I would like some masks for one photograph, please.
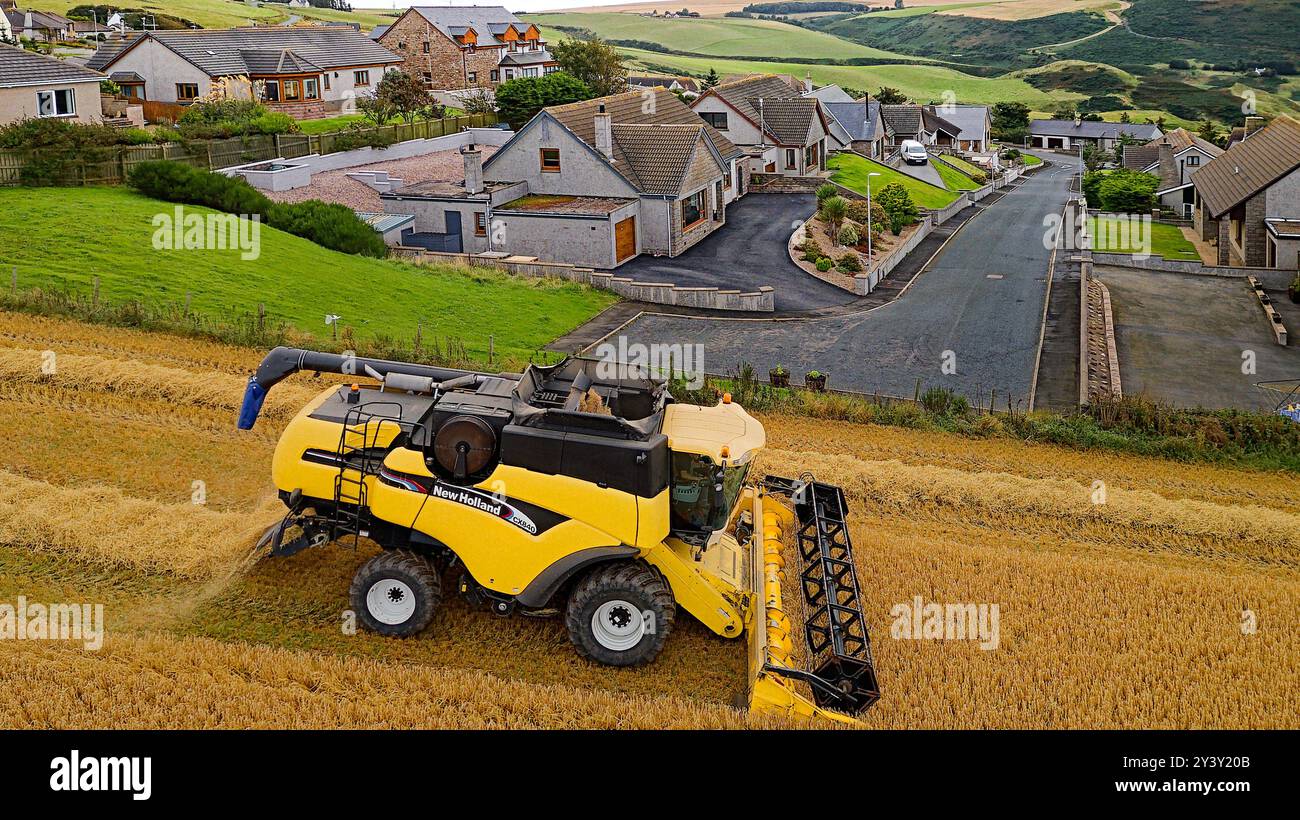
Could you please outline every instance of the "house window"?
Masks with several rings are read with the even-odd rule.
[[[728,115],[724,112],[699,112],[704,121],[709,125],[717,130],[724,131],[728,129]]]
[[[474,232],[475,236],[486,236],[486,217],[484,212],[475,212],[475,225]]]
[[[796,150],[792,148],[785,149],[785,168],[788,170],[792,170],[796,169]]]
[[[176,83],[176,97],[178,101],[191,101],[197,99],[199,95],[198,89],[198,85],[194,83]]]
[[[536,77],[539,73],[537,68],[527,68],[523,70],[523,77]]]
[[[319,91],[317,79],[313,78],[304,79],[304,99],[319,99]]]
[[[278,80],[268,80],[264,82],[263,93],[263,99],[268,102],[278,102],[280,99],[280,84]]]
[[[509,51],[513,53],[518,51],[518,45],[517,41],[510,41],[509,46]]]
[[[542,172],[558,172],[561,170],[560,153],[558,148],[540,148],[540,167]]]
[[[324,90],[330,90],[331,86],[330,74],[328,72],[323,75],[323,86]]]
[[[498,69],[494,69],[490,71],[490,82],[498,82],[500,73]]]
[[[1187,165],[1192,166],[1199,166],[1200,162],[1200,158],[1199,155],[1192,154],[1187,157]]]
[[[685,231],[706,220],[707,196],[707,189],[701,189],[681,202],[681,212],[682,230]]]
[[[429,40],[422,43],[422,52],[425,54],[429,54],[431,48]]]
[[[298,80],[286,80],[283,82],[284,100],[288,102],[298,101],[300,98],[300,84]]]
[[[75,97],[72,89],[60,89],[49,91],[37,91],[37,106],[38,116],[44,117],[75,116]]]
[[[368,70],[354,71],[354,85],[370,85],[369,71]]]
[[[425,84],[430,86],[432,83],[432,73],[427,71],[422,72],[422,78]]]
[[[507,68],[505,71],[505,79],[509,80],[513,79],[515,75],[513,69]]]

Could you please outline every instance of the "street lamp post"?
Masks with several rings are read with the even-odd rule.
[[[871,197],[871,178],[881,175],[876,172],[869,172],[867,176],[867,192],[868,214],[867,226],[868,228],[868,257],[867,274],[870,275],[874,260],[873,241]]]

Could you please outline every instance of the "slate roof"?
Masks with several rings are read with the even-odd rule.
[[[75,64],[0,43],[0,87],[16,87],[99,81],[106,79],[101,73]]]
[[[501,65],[534,65],[555,62],[554,57],[545,49],[538,51],[522,51],[504,54],[500,62]]]
[[[322,68],[289,50],[271,50],[244,50],[240,52],[249,73],[256,74],[283,74],[320,72]]]
[[[833,84],[819,87],[811,91],[804,92],[802,96],[820,100],[823,104],[828,103],[844,103],[853,102],[854,98],[839,86]]]
[[[97,70],[107,67],[129,48],[145,38],[153,39],[213,77],[257,73],[246,61],[244,54],[255,53],[257,66],[263,66],[262,57],[266,52],[291,51],[295,58],[320,69],[400,63],[403,59],[351,27],[316,26],[290,27],[275,26],[218,30],[160,30],[128,34],[126,38],[102,45],[86,64]]]
[[[1300,167],[1300,122],[1287,116],[1279,116],[1270,123],[1192,173],[1191,180],[1213,216],[1217,218],[1243,201],[1270,186],[1279,179]]]
[[[472,28],[476,33],[478,46],[493,46],[504,45],[505,41],[499,38],[512,23],[520,33],[525,32],[529,25],[502,6],[468,6],[412,6],[412,10],[419,14],[440,31],[454,37],[464,34],[466,30]]]
[[[926,132],[935,133],[942,131],[958,138],[962,128],[943,116],[937,113],[933,106],[926,106],[921,109]]]
[[[1047,119],[1031,119],[1029,126],[1030,135],[1079,138],[1086,139],[1116,139],[1123,133],[1142,141],[1150,140],[1161,136],[1161,132],[1156,125],[1148,123],[1127,123],[1092,121],[1057,120]]]
[[[736,146],[706,123],[671,92],[661,88],[654,91],[654,104],[647,107],[644,91],[635,91],[543,109],[546,113],[595,149],[595,116],[602,103],[611,120],[613,167],[638,190],[653,194],[676,195],[680,192],[683,177],[689,167],[692,152],[702,138],[711,142],[725,162],[743,154]],[[505,152],[500,150],[488,162],[485,168]]]
[[[743,78],[718,85],[710,91],[755,123],[761,123],[777,143],[806,145],[815,118],[819,116],[817,99],[800,97],[792,90],[787,82],[776,75],[767,74]]]
[[[964,140],[977,140],[986,142],[990,139],[989,128],[989,107],[981,105],[953,105],[942,107],[942,119],[959,129],[958,138]]]
[[[376,25],[369,35],[372,40],[377,40],[383,36],[388,31],[391,26],[389,25]]]
[[[881,109],[882,116],[890,129],[897,133],[915,135],[921,131],[921,107],[913,104],[905,104],[901,105],[884,105]]]
[[[823,102],[822,107],[845,131],[853,141],[873,141],[884,135],[875,133],[875,125],[880,112],[880,104],[873,100],[866,104],[862,102]],[[871,106],[868,112],[867,105]]]

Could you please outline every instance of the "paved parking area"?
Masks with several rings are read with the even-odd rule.
[[[1294,339],[1286,348],[1276,344],[1259,304],[1242,279],[1178,274],[1123,268],[1099,267],[1095,274],[1110,289],[1123,392],[1127,395],[1143,394],[1182,406],[1271,410],[1280,397],[1254,387],[1258,381],[1300,378],[1300,350]],[[1285,292],[1270,293],[1292,335],[1300,333],[1300,308],[1287,302]],[[1254,355],[1255,373],[1242,372],[1247,353]]]
[[[808,275],[789,259],[787,243],[796,226],[815,212],[816,202],[814,195],[749,193],[726,208],[726,224],[676,258],[643,255],[617,268],[615,274],[647,282],[664,282],[695,287],[716,286],[753,292],[763,285],[776,288],[775,306],[778,313],[812,310],[848,303],[855,299],[853,294]]]

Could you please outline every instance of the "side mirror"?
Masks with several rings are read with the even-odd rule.
[[[724,491],[724,480],[725,472],[723,467],[717,466],[712,473],[713,493],[711,501],[711,520],[717,520],[728,513]]]

